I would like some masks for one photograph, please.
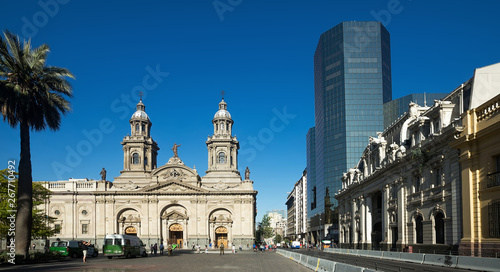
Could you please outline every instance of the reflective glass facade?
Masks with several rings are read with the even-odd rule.
[[[390,34],[380,22],[343,22],[324,33],[320,37],[314,56],[315,106],[315,181],[318,205],[308,213],[310,217],[323,212],[326,189],[328,186],[330,193],[330,201],[336,206],[335,194],[341,187],[341,176],[348,168],[356,165],[368,142],[368,136],[373,136],[384,129],[383,104],[392,100],[390,46]],[[312,164],[308,155],[308,167]],[[308,203],[313,200],[308,198]]]
[[[408,111],[410,101],[422,106],[426,106],[424,105],[432,106],[435,100],[439,100],[444,98],[448,93],[416,93],[414,94],[410,94],[394,100],[384,103],[383,107],[384,115],[384,128],[386,128]]]

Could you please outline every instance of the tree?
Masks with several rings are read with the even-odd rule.
[[[271,226],[270,219],[271,219],[267,214],[265,215],[264,215],[262,220],[259,224],[259,228],[261,231],[262,238],[267,239],[265,238],[269,238],[273,236],[273,230]]]
[[[12,127],[20,126],[20,158],[18,166],[18,185],[16,223],[16,254],[22,255],[25,259],[29,257],[29,249],[31,241],[33,196],[30,142],[30,130],[41,131],[47,127],[54,131],[60,128],[61,115],[70,111],[70,103],[65,99],[72,96],[72,88],[66,78],[75,78],[66,68],[47,66],[46,61],[50,46],[44,44],[32,50],[31,40],[24,40],[22,46],[19,37],[6,30],[3,34],[5,38],[0,37],[0,109],[4,120]]]
[[[53,236],[56,231],[49,226],[54,223],[56,218],[47,216],[44,210],[40,209],[39,206],[45,203],[50,197],[51,192],[39,183],[32,183],[33,187],[33,207],[32,213],[33,223],[33,227],[31,231],[31,237],[34,239]],[[7,218],[12,214],[8,210],[12,210],[9,206],[10,202],[8,201],[9,197],[8,184],[8,177],[9,173],[8,168],[4,170],[0,170],[0,237],[7,238],[10,226],[10,219]],[[17,178],[13,182],[9,182],[15,187],[11,186],[17,194],[18,183]],[[18,173],[13,173],[15,177]]]
[[[281,243],[282,239],[282,236],[279,234],[277,234],[274,239],[275,244]]]

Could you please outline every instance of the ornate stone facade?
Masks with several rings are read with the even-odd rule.
[[[177,154],[177,144],[173,147],[174,154],[165,165],[157,167],[157,158],[158,144],[151,138],[150,131],[152,125],[141,100],[137,105],[137,110],[130,120],[132,134],[125,136],[122,143],[124,152],[124,168],[113,182],[82,179],[71,179],[67,181],[45,182],[45,186],[54,194],[44,207],[48,214],[56,218],[55,224],[60,228],[60,232],[50,239],[75,239],[92,240],[100,247],[106,234],[135,234],[148,244],[179,244],[183,247],[190,247],[194,244],[204,245],[225,243],[226,247],[232,244],[245,246],[254,242],[257,191],[253,190],[253,184],[248,175],[243,181],[237,168],[239,144],[236,137],[232,136],[233,121],[227,109],[227,104],[222,100],[212,122],[214,126],[214,133],[206,142],[209,156],[207,176],[200,177],[196,169],[186,166]]]
[[[431,107],[421,107],[411,102],[408,112],[375,138],[371,138],[358,164],[343,175],[341,189],[336,196],[339,203],[340,242],[343,247],[397,249],[401,250],[411,245],[414,252],[448,253],[462,247],[462,254],[477,255],[476,249],[488,247],[490,255],[496,252],[500,230],[498,211],[500,207],[497,178],[500,165],[499,160],[497,114],[500,76],[500,63],[476,69],[473,77],[441,100],[435,100]],[[494,212],[486,214],[487,209]]]
[[[463,100],[463,89],[459,88],[449,95],[442,101],[435,101],[433,106],[428,107],[410,103],[408,112],[392,125],[376,137],[369,137],[369,143],[357,166],[344,173],[342,180],[342,188],[336,196],[339,202],[339,238],[341,246],[366,249],[396,249],[401,250],[411,245],[415,251],[426,250],[448,250],[458,245],[461,235],[460,191],[459,165],[457,151],[448,145],[459,130],[461,113],[459,107]]]

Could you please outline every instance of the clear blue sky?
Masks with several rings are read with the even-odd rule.
[[[258,194],[258,221],[266,210],[285,209],[286,196],[306,166],[305,134],[314,124],[313,56],[320,34],[343,21],[381,20],[391,34],[393,98],[416,92],[449,92],[473,75],[473,69],[499,62],[500,28],[498,13],[500,2],[496,1],[298,1],[212,0],[204,1],[94,1],[43,0],[39,1],[2,1],[0,8],[0,27],[24,36],[31,36],[35,45],[47,43],[51,48],[48,64],[67,68],[77,76],[72,82],[74,88],[73,111],[62,119],[61,129],[57,132],[47,131],[31,134],[33,177],[35,181],[75,178],[97,179],[101,168],[106,167],[110,181],[118,175],[123,165],[122,138],[130,132],[129,119],[138,100],[136,89],[145,91],[144,104],[153,124],[152,135],[161,148],[158,157],[159,166],[167,163],[173,143],[180,143],[179,156],[191,168],[194,164],[202,176],[207,167],[206,137],[213,132],[211,121],[220,101],[220,91],[225,90],[228,108],[235,122],[233,131],[241,143],[239,160],[241,173],[248,166]],[[2,145],[0,161],[7,168],[7,159],[19,159],[19,128],[12,129],[4,122],[0,122],[0,138]],[[103,137],[88,144],[84,131],[100,130]],[[286,124],[273,121],[277,112],[284,112],[294,118],[286,119]],[[66,161],[70,150],[77,151],[80,147],[80,160]],[[100,129],[100,122],[110,122],[111,129]],[[66,165],[65,171],[55,172],[54,165]],[[123,96],[131,96],[132,106],[121,100]],[[257,145],[249,144],[249,137],[257,138]],[[151,76],[156,68],[161,72]]]

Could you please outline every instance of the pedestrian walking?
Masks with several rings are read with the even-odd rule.
[[[163,255],[164,247],[163,243],[161,243],[160,246],[160,255]]]
[[[232,248],[232,252],[233,254],[237,252],[235,250],[235,246],[233,243]]]
[[[207,255],[208,252],[208,248],[206,244],[205,246],[205,252]]]
[[[200,247],[197,243],[196,248],[196,250],[199,255],[200,252]]]
[[[154,255],[157,255],[157,252],[158,248],[157,243],[155,243],[153,248],[154,252]]]
[[[224,245],[225,244],[221,243],[220,248],[220,255],[224,255]]]

